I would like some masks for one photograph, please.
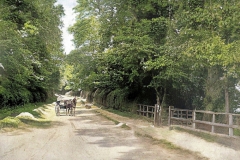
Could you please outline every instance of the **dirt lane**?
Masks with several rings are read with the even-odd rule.
[[[17,130],[10,132],[0,133],[0,160],[38,160],[42,159],[47,160],[56,160],[54,159],[63,160],[69,159],[78,160],[105,160],[120,159],[124,160],[129,159],[135,160],[140,159],[148,160],[156,159],[154,160],[177,159],[198,159],[198,157],[176,151],[173,151],[162,148],[158,145],[151,144],[151,140],[135,136],[133,130],[128,130],[124,129],[103,117],[93,110],[88,110],[78,106],[76,112],[76,117],[62,115],[57,117],[54,114],[54,110],[53,106],[49,106],[49,109],[45,110],[46,118],[53,120],[53,126],[50,128],[42,129],[32,128],[25,130]]]

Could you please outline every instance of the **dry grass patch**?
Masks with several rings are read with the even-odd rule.
[[[0,120],[0,128],[18,128],[18,127],[21,122],[18,118],[14,117],[7,117],[2,120]]]

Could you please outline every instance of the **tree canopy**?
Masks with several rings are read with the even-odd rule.
[[[44,0],[40,1],[36,0],[2,0],[0,4],[0,60],[2,67],[0,73],[0,107],[8,106],[25,105],[23,104],[45,101],[58,86],[60,75],[58,66],[61,62],[62,56],[61,32],[60,28],[62,25],[61,18],[64,14],[63,7],[60,5],[55,5],[56,0]]]
[[[132,0],[111,1],[109,0],[78,0],[78,4],[75,8],[75,11],[78,15],[76,22],[69,30],[74,36],[74,41],[77,48],[67,57],[78,57],[76,61],[71,60],[73,66],[75,75],[74,77],[75,87],[94,92],[97,100],[110,106],[106,99],[112,97],[116,103],[119,99],[126,100],[134,100],[140,103],[157,103],[163,106],[173,105],[178,107],[194,109],[194,108],[229,112],[236,104],[236,96],[238,92],[235,88],[239,80],[239,21],[240,11],[239,13],[240,2],[233,0],[229,1],[221,0],[200,1],[192,0],[187,1],[183,0],[150,0],[146,1]],[[113,103],[112,107],[118,108]]]

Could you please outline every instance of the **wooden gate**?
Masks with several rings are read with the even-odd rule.
[[[154,120],[154,126],[160,126],[160,121],[161,123],[160,119],[161,115],[160,116],[161,111],[161,107],[159,107],[156,103],[155,106],[144,105],[142,104],[138,104],[138,108],[139,108],[137,111],[138,114],[144,116],[148,117],[149,118],[153,118]]]

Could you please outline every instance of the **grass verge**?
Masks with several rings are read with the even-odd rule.
[[[109,120],[114,122],[115,126],[116,125],[120,124],[120,122],[114,119],[109,116],[108,116],[105,114],[104,114],[98,110],[95,111],[100,114],[102,115],[100,116],[102,116]],[[128,130],[131,130],[131,127],[130,127],[124,123],[124,124],[121,125],[121,128]],[[115,114],[116,114],[116,113],[115,112]]]
[[[21,119],[19,120],[25,124],[29,125],[33,127],[42,128],[49,128],[51,125],[51,121],[43,120],[37,120],[26,118],[21,117],[18,119]]]
[[[96,110],[97,113],[99,113],[104,117],[109,120],[114,122],[116,126],[117,125],[120,123],[120,122],[104,114],[103,114],[100,112]]]
[[[159,145],[165,148],[173,150],[183,150],[182,148],[178,147],[170,142],[164,139],[156,139],[151,136],[147,134],[143,134],[139,132],[135,131],[135,135],[139,137],[147,138],[151,140],[153,144]]]
[[[127,130],[131,130],[131,127],[130,127],[124,123],[121,127],[122,128]]]
[[[213,135],[203,132],[197,132],[192,130],[186,129],[179,127],[175,127],[172,129],[178,130],[176,131],[186,132],[193,135],[201,138],[209,142],[216,142],[217,137]]]

